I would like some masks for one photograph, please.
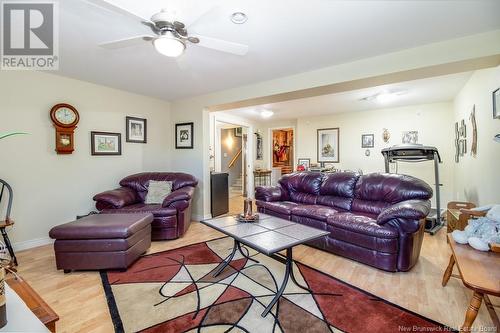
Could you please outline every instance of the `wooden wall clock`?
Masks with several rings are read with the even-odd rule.
[[[74,131],[79,121],[79,113],[74,107],[68,104],[62,103],[56,105],[50,110],[50,116],[55,128],[56,133],[55,137],[56,147],[55,149],[58,154],[71,154],[74,150]]]

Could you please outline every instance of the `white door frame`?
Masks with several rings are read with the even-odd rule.
[[[246,120],[238,117],[229,115],[229,114],[213,112],[210,116],[213,114],[213,126],[211,126],[213,130],[211,134],[211,141],[213,142],[213,146],[215,163],[215,171],[221,171],[220,160],[221,151],[220,132],[218,129],[217,123],[225,123],[247,128],[247,149],[246,153],[247,159],[246,168],[247,180],[246,178],[247,197],[252,198],[254,197],[254,180],[252,176],[253,175],[255,155],[255,135],[254,137],[255,126]]]

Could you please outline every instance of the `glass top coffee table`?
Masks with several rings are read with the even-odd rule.
[[[264,214],[259,214],[259,221],[251,223],[238,221],[232,216],[228,216],[201,221],[202,223],[215,229],[234,239],[234,245],[232,251],[216,269],[213,275],[215,277],[218,275],[229,265],[238,250],[243,256],[249,260],[257,262],[242,251],[241,244],[245,245],[285,264],[285,273],[283,282],[270,303],[261,315],[265,317],[283,294],[289,278],[298,286],[306,290],[310,291],[307,287],[300,285],[295,279],[292,266],[293,264],[293,257],[292,250],[294,246],[302,244],[312,240],[326,236],[329,232],[306,226],[284,219]],[[286,250],[286,255],[279,254],[281,250]]]

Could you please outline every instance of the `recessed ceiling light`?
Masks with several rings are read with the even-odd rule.
[[[231,21],[236,24],[241,24],[245,23],[248,19],[247,15],[245,13],[241,12],[234,12],[230,17]]]
[[[264,111],[260,111],[262,112],[260,113],[263,118],[269,118],[274,115],[274,112],[270,110],[262,110]]]

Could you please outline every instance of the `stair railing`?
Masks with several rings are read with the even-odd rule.
[[[236,162],[237,160],[240,156],[242,152],[242,149],[240,149],[235,155],[229,163],[228,167],[229,169],[233,167],[233,166]]]

